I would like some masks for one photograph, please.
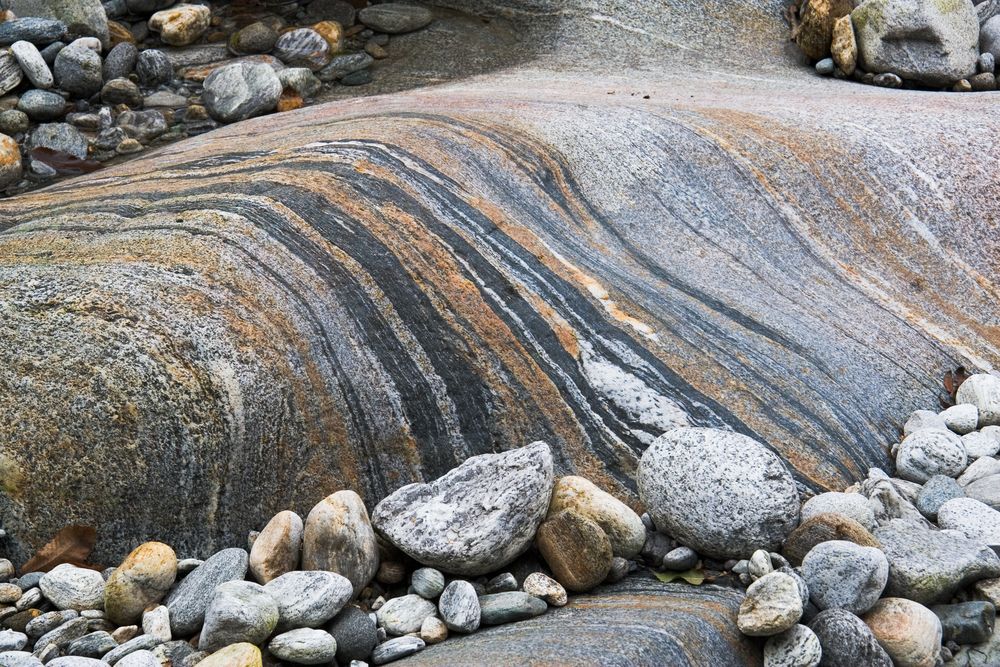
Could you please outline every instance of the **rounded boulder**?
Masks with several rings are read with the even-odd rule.
[[[720,559],[743,558],[759,549],[776,550],[799,521],[799,497],[792,477],[785,465],[775,454],[753,439],[738,433],[708,428],[677,428],[664,433],[643,453],[638,472],[639,493],[657,527],[702,554]]]

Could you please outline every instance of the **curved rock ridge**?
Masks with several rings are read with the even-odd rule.
[[[934,402],[941,372],[958,364],[984,368],[997,361],[997,264],[989,242],[998,232],[990,187],[996,132],[983,99],[880,90],[812,77],[795,64],[777,2],[638,3],[627,10],[605,0],[539,0],[506,5],[528,40],[550,39],[533,61],[449,85],[326,105],[226,127],[108,170],[0,203],[0,500],[13,559],[22,559],[68,522],[100,526],[99,557],[110,561],[154,535],[191,556],[241,541],[278,509],[306,510],[335,489],[355,488],[370,506],[406,483],[435,478],[474,454],[509,450],[540,438],[552,445],[556,474],[578,473],[634,503],[634,468],[644,448],[666,429],[685,425],[729,427],[762,441],[789,463],[801,485],[842,489],[872,465],[884,466],[901,416]]]
[[[489,664],[542,666],[547,665],[585,666],[599,664],[614,667],[653,667],[663,665],[679,665],[731,667],[755,667],[762,664],[760,648],[736,630],[736,618],[742,593],[737,590],[708,585],[697,588],[681,584],[663,584],[650,578],[631,577],[617,584],[602,587],[588,594],[574,597],[566,607],[549,609],[547,613],[529,620],[480,630],[475,634],[429,647],[400,663],[406,667],[480,665],[488,658]]]

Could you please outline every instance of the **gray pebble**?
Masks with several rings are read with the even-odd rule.
[[[543,600],[523,592],[506,592],[486,595],[479,598],[481,618],[481,625],[485,626],[502,624],[514,622],[541,615],[547,610],[548,606]]]
[[[264,586],[263,590],[274,599],[279,611],[278,631],[282,631],[295,628],[316,628],[334,618],[352,596],[353,586],[348,579],[336,573],[325,571],[298,571],[286,573],[273,579]]]
[[[79,39],[60,51],[55,60],[54,71],[56,81],[61,89],[83,98],[88,98],[100,91],[103,81],[103,77],[101,57]]]
[[[815,63],[815,69],[817,73],[825,76],[833,74],[836,68],[836,66],[832,58],[825,58]]]
[[[63,116],[65,112],[66,100],[59,94],[45,90],[33,89],[22,94],[18,102],[17,109],[33,120],[41,122],[53,121]]]
[[[334,660],[337,654],[337,642],[329,633],[315,629],[303,628],[294,630],[275,636],[268,645],[269,651],[278,659],[297,664],[311,665],[328,663]]]
[[[436,613],[436,606],[431,602],[415,594],[410,594],[388,600],[376,613],[379,625],[385,629],[387,634],[399,636],[419,631],[424,619]]]
[[[107,631],[97,631],[85,635],[75,640],[69,644],[66,650],[67,655],[95,658],[100,658],[118,646],[118,642],[115,641]]]
[[[939,508],[946,502],[955,498],[961,498],[965,496],[965,492],[955,479],[944,475],[935,475],[925,483],[918,494],[915,505],[922,515],[932,521],[936,521]]]
[[[462,633],[471,633],[479,628],[481,615],[479,600],[476,590],[469,582],[462,580],[456,580],[449,583],[440,597],[438,604],[440,615],[449,630]]]
[[[413,654],[421,650],[425,647],[425,643],[421,638],[406,636],[389,640],[377,646],[373,651],[371,657],[373,665],[380,665],[395,661]]]
[[[171,629],[174,636],[181,637],[193,635],[202,624],[205,612],[212,594],[216,587],[225,582],[244,579],[248,570],[249,556],[245,550],[237,548],[229,548],[221,551],[211,557],[185,577],[168,595],[164,603],[170,611]]]
[[[279,620],[279,608],[273,597],[261,586],[255,583],[244,581],[230,581],[217,586],[207,608],[198,646],[200,650],[216,651],[231,644],[244,642],[258,644],[266,640],[276,628]]]
[[[49,66],[36,46],[30,42],[24,41],[17,41],[11,47],[11,51],[27,77],[36,88],[45,89],[51,88],[54,84],[54,78]]]
[[[512,591],[516,591],[519,587],[516,579],[512,573],[506,572],[498,575],[487,582],[486,587],[486,593],[496,593]]]
[[[411,586],[412,592],[428,600],[434,600],[441,594],[445,587],[445,580],[443,575],[439,570],[432,568],[422,568],[415,570],[411,578]]]
[[[359,11],[357,17],[359,21],[370,28],[379,32],[394,34],[410,32],[425,27],[433,20],[433,14],[426,8],[414,5],[390,2],[367,7]]]
[[[378,641],[376,626],[376,621],[368,614],[353,606],[346,606],[325,629],[335,638],[337,645],[336,657],[339,663],[343,664],[353,660],[367,658]]]
[[[138,50],[135,45],[127,42],[122,42],[113,47],[106,57],[103,66],[103,78],[107,81],[120,78],[125,78],[134,71],[138,58]]]
[[[691,547],[681,546],[670,551],[663,556],[661,564],[663,569],[673,571],[684,571],[689,570],[696,566],[699,559],[698,555]]]
[[[169,83],[174,77],[174,69],[168,57],[161,51],[157,49],[148,49],[139,53],[135,67],[135,71],[142,85],[148,87],[153,87]]]
[[[20,18],[0,23],[0,46],[8,46],[18,41],[24,40],[39,46],[47,45],[57,40],[66,33],[67,27],[63,22],[51,19],[29,17]]]

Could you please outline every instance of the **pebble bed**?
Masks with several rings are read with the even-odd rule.
[[[247,0],[240,2],[182,3],[162,0],[5,0],[0,11],[0,194],[11,195],[69,176],[94,171],[109,161],[245,119],[304,107],[332,86],[363,86],[373,81],[372,64],[389,56],[391,36],[425,28],[434,19],[429,9],[413,4],[382,3],[369,6],[366,0]]]
[[[126,667],[308,665],[379,666],[492,626],[523,621],[572,602],[572,595],[631,576],[655,576],[672,585],[712,585],[746,589],[735,624],[760,647],[767,667],[1000,665],[1000,636],[994,632],[1000,596],[1000,377],[981,373],[967,378],[955,391],[955,405],[940,412],[918,410],[905,422],[902,441],[892,447],[896,477],[878,468],[843,492],[803,493],[778,455],[748,436],[712,428],[677,428],[664,433],[644,452],[636,474],[643,515],[581,476],[555,476],[551,449],[542,441],[502,453],[474,456],[436,481],[401,487],[369,511],[355,491],[341,490],[323,499],[303,518],[287,509],[249,536],[247,548],[225,548],[204,560],[180,558],[169,545],[151,541],[137,547],[116,567],[97,572],[79,561],[17,576],[10,561],[0,562],[0,667],[118,665]]]
[[[888,88],[917,88],[959,92],[995,91],[998,87],[996,65],[1000,52],[1000,3],[995,0],[960,0],[946,3],[929,0],[796,0],[789,8],[787,16],[792,29],[792,39],[820,74]]]

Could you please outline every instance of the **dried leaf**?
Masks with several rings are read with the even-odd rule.
[[[971,376],[964,367],[959,367],[955,370],[946,372],[943,378],[943,384],[948,396],[947,400],[942,398],[940,402],[943,408],[949,407],[955,403],[957,392],[962,383]]]
[[[705,575],[703,571],[692,569],[681,572],[654,572],[654,574],[661,582],[670,583],[678,579],[680,579],[692,585],[701,585],[705,580]]]
[[[67,563],[91,569],[98,569],[86,562],[96,543],[96,530],[90,526],[75,525],[65,527],[58,532],[52,540],[43,547],[28,561],[21,567],[21,573],[38,572],[48,572],[58,565]]]

